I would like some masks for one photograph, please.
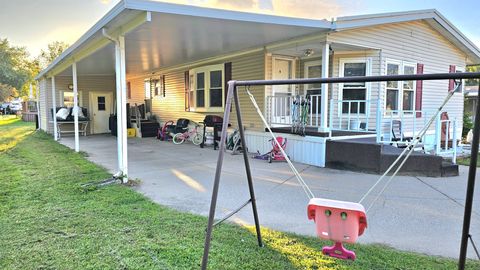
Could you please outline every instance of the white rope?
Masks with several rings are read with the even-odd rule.
[[[273,139],[273,140],[278,147],[294,174],[296,178],[305,192],[308,198],[311,199],[315,197],[313,193],[303,179],[300,174],[290,160],[288,156],[285,152],[283,148],[277,140],[275,135],[272,131],[266,120],[263,115],[254,97],[251,93],[247,87],[246,91],[250,98],[250,99],[256,110],[266,127]]]
[[[381,190],[370,204],[366,211],[368,212],[373,205],[383,193],[386,189],[390,183],[400,170],[406,162],[420,141],[420,140],[426,133],[431,125],[443,109],[443,108],[453,95],[457,91],[461,85],[460,82],[453,91],[450,91],[439,108],[438,108],[436,112],[431,118],[426,125],[414,139],[411,143],[407,144],[407,146],[397,158],[382,175],[375,183],[364,195],[360,200],[359,203],[363,202],[375,188],[385,177],[394,167],[402,158],[404,154],[408,151],[406,156],[394,172]]]

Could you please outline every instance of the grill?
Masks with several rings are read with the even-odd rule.
[[[222,130],[223,124],[223,118],[219,116],[215,115],[206,115],[206,116],[203,122],[202,122],[204,126],[203,131],[203,140],[199,147],[203,148],[205,146],[206,136],[206,131],[207,127],[212,128],[213,128],[213,140],[214,150],[216,150],[218,146],[218,141],[220,141],[220,134]]]

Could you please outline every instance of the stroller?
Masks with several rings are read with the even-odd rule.
[[[272,163],[274,161],[286,161],[286,160],[277,144],[272,140],[274,139],[270,139],[269,142],[271,142],[272,146],[272,150],[264,154],[260,154],[259,150],[257,153],[253,158],[258,159],[264,160],[268,160],[269,163]],[[279,136],[280,137],[276,137],[277,142],[281,145],[282,149],[285,150],[286,148],[287,143],[287,139]]]
[[[238,130],[236,130],[228,137],[226,147],[227,150],[232,150],[232,155],[234,155],[238,153],[243,151],[241,142],[241,138],[240,134]]]

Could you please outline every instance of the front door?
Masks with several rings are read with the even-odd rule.
[[[282,125],[283,124],[291,124],[291,119],[290,112],[292,93],[292,85],[276,85],[272,87],[273,98],[272,99],[272,124]],[[293,70],[294,60],[286,58],[273,58],[273,62],[272,79],[277,80],[290,79],[294,78],[293,74]]]
[[[109,117],[112,112],[112,104],[113,94],[106,92],[90,92],[90,103],[92,130],[92,134],[109,133]]]

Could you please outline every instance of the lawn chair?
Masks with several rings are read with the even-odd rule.
[[[396,141],[396,147],[399,148],[406,148],[408,143],[410,143],[413,139],[413,137],[410,137],[404,136],[402,126],[402,122],[399,120],[392,120],[391,129],[392,134],[391,145],[393,145]]]

